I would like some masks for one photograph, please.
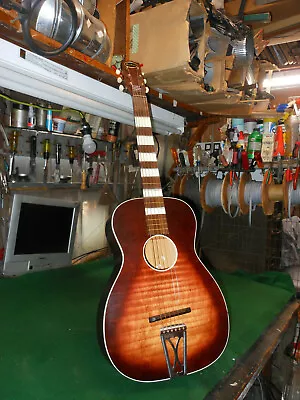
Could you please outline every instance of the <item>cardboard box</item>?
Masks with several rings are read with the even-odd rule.
[[[200,83],[204,76],[204,58],[206,51],[206,45],[207,37],[204,33],[203,39],[199,41],[198,53],[201,62],[198,71],[194,71],[189,64],[190,60],[189,41],[188,43],[189,34],[188,11],[195,18],[197,17],[203,21],[203,31],[207,30],[206,15],[206,11],[203,5],[195,0],[174,0],[170,2],[148,9],[136,14],[131,15],[131,53],[130,58],[143,64],[143,71],[152,87],[159,86],[162,82],[182,83],[183,81]]]
[[[233,96],[227,93],[227,85],[225,71],[226,52],[229,42],[229,38],[212,29],[208,23],[206,10],[203,4],[194,0],[173,0],[173,1],[148,9],[136,14],[131,15],[131,59],[143,64],[143,71],[150,87],[162,93],[166,93],[175,99],[192,105],[201,110],[213,111],[215,107],[214,102],[218,105],[230,104],[238,102],[240,96]],[[190,25],[188,21],[189,15],[192,21],[194,31],[198,33],[198,54],[200,61],[199,69],[195,72],[190,65],[189,33]],[[203,88],[206,83],[215,90],[209,92]]]
[[[169,95],[178,101],[185,102],[202,111],[213,113],[219,113],[224,109],[231,108],[240,101],[240,95],[227,92],[227,79],[230,75],[225,67],[232,67],[233,57],[225,57],[230,39],[209,26],[206,10],[200,0],[173,0],[173,1],[148,9],[136,14],[131,15],[131,59],[143,64],[143,71],[147,80],[147,84],[153,89]],[[196,32],[198,27],[199,38],[198,55],[201,62],[198,70],[194,71],[190,66],[189,33],[190,25],[188,21],[189,14],[193,21]],[[206,91],[205,85],[212,87],[214,91]]]

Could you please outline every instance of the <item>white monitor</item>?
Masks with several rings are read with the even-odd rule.
[[[6,276],[11,276],[20,275],[31,271],[35,271],[61,267],[71,265],[77,223],[79,210],[79,203],[57,199],[39,197],[22,194],[15,194],[13,198],[9,229],[5,251],[4,261],[2,265],[2,274]]]

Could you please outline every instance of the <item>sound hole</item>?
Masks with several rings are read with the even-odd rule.
[[[154,235],[147,240],[144,246],[144,253],[145,259],[148,265],[152,268],[158,271],[164,271],[168,270],[174,266],[177,260],[178,253],[175,245],[173,241],[169,238],[163,235]]]

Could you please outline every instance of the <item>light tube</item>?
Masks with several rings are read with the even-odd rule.
[[[22,52],[22,48],[0,38],[0,86],[51,102],[59,104],[98,116],[117,121],[129,125],[134,125],[133,109],[131,96],[101,82],[79,73],[52,61],[53,60],[46,59],[26,50]],[[184,127],[184,117],[151,104],[152,123],[153,130],[159,134],[183,133]],[[26,57],[22,58],[21,54]]]
[[[268,88],[275,89],[279,89],[290,88],[296,86],[300,86],[300,74],[290,75],[283,75],[278,73],[277,75],[273,74],[273,77],[270,79],[265,79],[263,83],[263,87]]]

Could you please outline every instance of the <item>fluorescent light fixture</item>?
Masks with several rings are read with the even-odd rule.
[[[293,74],[289,73],[289,74],[283,72],[273,73],[273,75],[271,79],[265,79],[263,83],[263,87],[265,88],[276,89],[282,89],[300,86],[300,70],[298,74],[294,72]]]
[[[134,125],[133,109],[131,96],[103,83],[72,70],[57,63],[34,54],[0,38],[0,86],[55,103],[59,104],[123,123],[129,125]],[[184,119],[183,117],[151,104],[152,124],[153,130],[159,134],[183,133],[184,127]]]

